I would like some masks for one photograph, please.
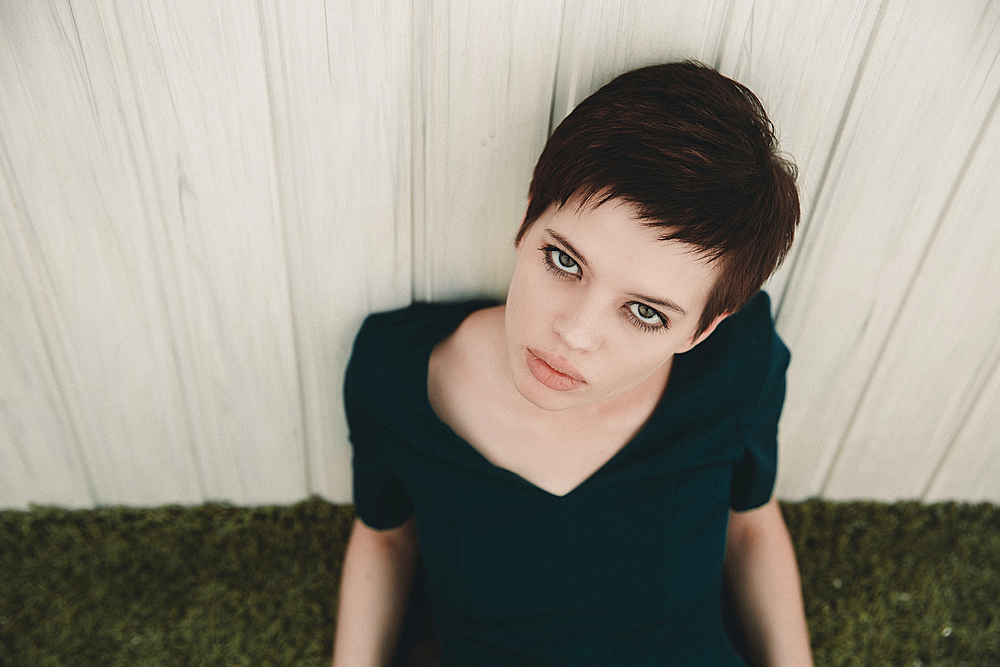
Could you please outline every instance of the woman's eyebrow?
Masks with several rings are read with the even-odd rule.
[[[678,304],[668,299],[662,299],[634,293],[630,293],[628,296],[644,302],[657,305],[676,312],[683,317],[687,315],[686,311]]]
[[[660,298],[634,293],[630,293],[628,296],[637,300],[660,306],[668,310],[674,311],[683,317],[687,315],[685,309],[672,300],[665,298]],[[587,261],[584,255],[579,251],[564,237],[558,233],[546,227],[545,232],[562,245],[585,267],[589,269]]]
[[[573,254],[576,258],[584,267],[589,268],[588,262],[583,254],[573,247],[571,243],[561,235],[550,229],[546,228],[545,232],[561,244]]]

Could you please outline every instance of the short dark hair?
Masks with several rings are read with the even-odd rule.
[[[779,153],[773,125],[757,97],[745,86],[694,60],[645,67],[620,75],[578,105],[550,136],[534,170],[526,215],[515,240],[518,244],[531,225],[551,206],[564,207],[574,196],[580,207],[596,207],[615,198],[631,204],[644,223],[665,229],[661,239],[689,243],[719,265],[719,274],[699,323],[698,334],[707,329],[717,316],[736,312],[755,295],[788,253],[800,215],[795,165]]]

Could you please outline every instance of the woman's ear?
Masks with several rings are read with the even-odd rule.
[[[720,323],[730,315],[730,313],[723,313],[716,317],[704,331],[690,339],[687,344],[677,351],[677,353],[681,353],[686,352],[692,349],[707,338],[716,328]]]

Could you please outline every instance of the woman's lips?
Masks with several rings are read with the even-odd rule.
[[[586,384],[584,380],[580,378],[578,373],[568,362],[547,356],[543,359],[529,348],[526,352],[526,360],[529,369],[537,380],[551,389],[559,391],[567,391]]]

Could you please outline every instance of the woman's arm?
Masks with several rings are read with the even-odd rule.
[[[338,615],[333,654],[333,667],[371,667],[388,665],[393,656],[411,588],[418,552],[414,522],[412,517],[399,527],[380,531],[368,527],[359,519],[355,520],[345,553],[339,595]]]
[[[773,667],[813,665],[803,604],[799,574],[791,541],[776,499],[763,506],[746,512],[731,512],[727,541],[725,571],[751,657],[755,665]]]

